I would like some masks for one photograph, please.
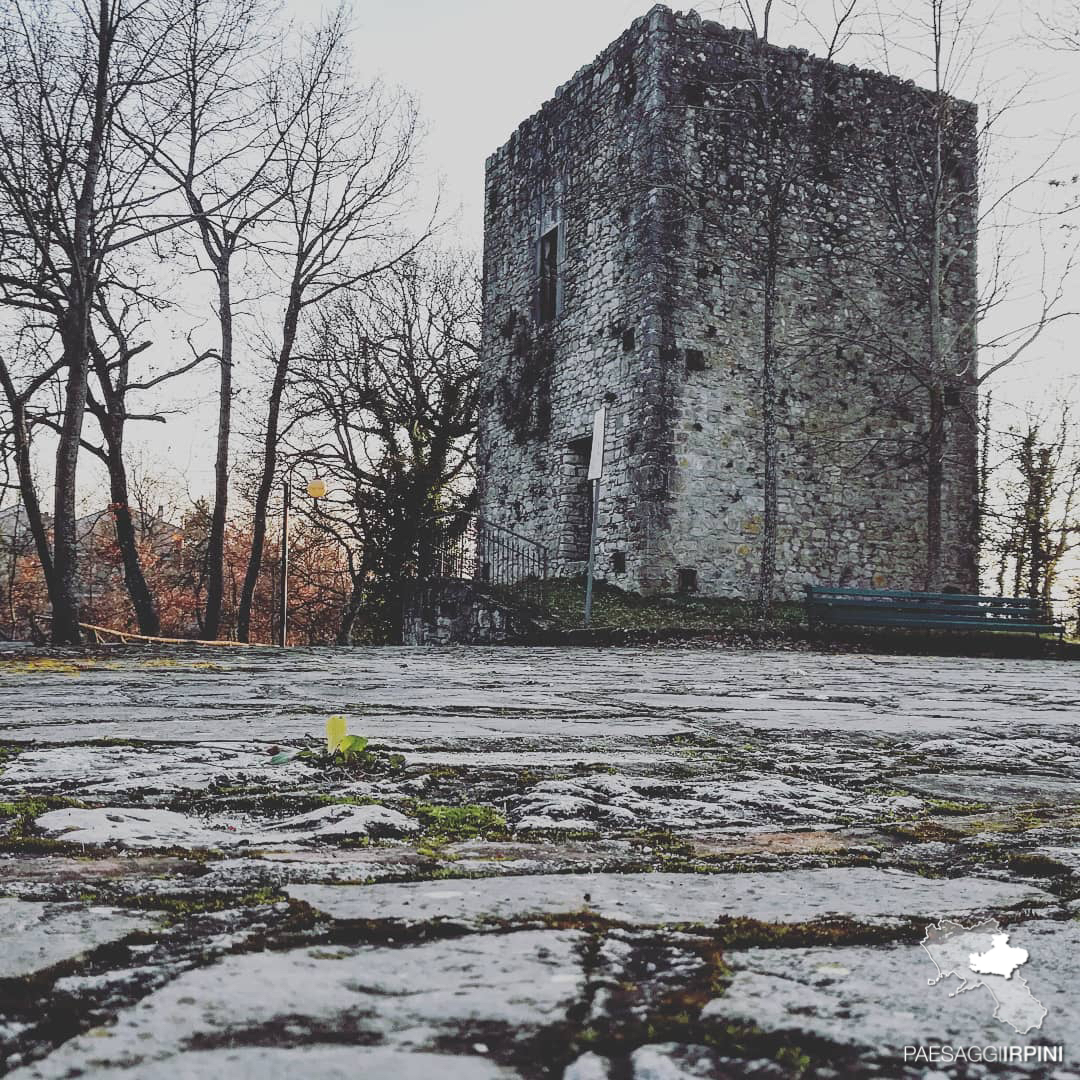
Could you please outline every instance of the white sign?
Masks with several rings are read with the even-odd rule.
[[[588,480],[596,480],[601,478],[603,473],[604,437],[605,431],[606,409],[602,406],[594,413],[594,418],[590,460],[588,474]]]

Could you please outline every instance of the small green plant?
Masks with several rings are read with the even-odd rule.
[[[322,766],[345,765],[358,767],[363,771],[396,772],[405,766],[405,758],[399,754],[390,754],[374,749],[368,749],[369,741],[366,737],[348,734],[345,716],[335,715],[329,718],[326,725],[326,748],[320,751],[311,745],[280,751],[272,756],[269,763],[274,766],[300,760]]]

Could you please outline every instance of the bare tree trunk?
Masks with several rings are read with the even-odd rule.
[[[777,560],[778,500],[778,426],[776,392],[775,349],[775,317],[777,258],[777,221],[770,220],[765,275],[761,389],[763,457],[763,528],[757,604],[759,618],[764,620],[770,615],[774,601]]]
[[[343,611],[336,638],[336,645],[349,645],[352,641],[352,632],[363,603],[363,590],[359,583],[354,580],[348,601]]]
[[[130,507],[127,473],[123,457],[122,439],[114,430],[106,434],[107,456],[107,468],[109,473],[111,506],[117,542],[123,564],[125,584],[135,612],[140,633],[149,636],[160,634],[160,620],[153,596],[142,568],[136,531]]]
[[[219,298],[219,317],[221,337],[219,391],[219,404],[214,497],[206,555],[207,594],[203,633],[206,638],[213,640],[220,636],[224,588],[224,546],[228,504],[229,450],[231,423],[233,346],[233,319],[231,301],[231,288],[228,252],[223,250],[220,264],[216,268]]]
[[[942,514],[942,490],[944,467],[945,428],[944,419],[944,379],[945,375],[944,332],[941,299],[943,280],[942,253],[944,200],[943,174],[943,147],[946,104],[942,84],[943,75],[941,9],[934,0],[934,36],[935,86],[929,203],[930,225],[930,254],[928,272],[928,315],[930,380],[929,393],[929,425],[927,450],[926,559],[925,589],[936,592],[941,586]]]
[[[78,541],[76,522],[76,473],[87,398],[88,361],[87,318],[79,302],[67,314],[64,338],[65,358],[68,373],[65,384],[63,417],[56,453],[53,524],[53,566],[55,582],[50,594],[52,609],[51,639],[53,644],[76,644],[80,643],[79,606],[76,590],[77,583]]]
[[[279,422],[282,400],[299,319],[300,305],[295,284],[284,318],[282,345],[278,355],[268,403],[266,430],[264,436],[262,469],[255,498],[250,555],[241,594],[237,617],[237,636],[240,641],[249,641],[251,613],[258,576],[261,568],[262,552],[266,534],[266,517],[277,463]]]
[[[938,591],[941,586],[942,512],[942,493],[944,466],[944,450],[945,440],[943,391],[936,385],[929,388],[929,427],[927,440],[926,551],[926,567],[925,588],[929,591]]]
[[[55,609],[59,601],[56,592],[56,577],[50,545],[33,477],[25,403],[17,394],[6,366],[0,363],[0,378],[12,415],[12,426],[15,461],[22,503],[46,584],[51,606]]]

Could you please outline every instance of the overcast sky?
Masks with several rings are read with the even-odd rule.
[[[649,7],[634,0],[379,0],[356,0],[353,45],[358,73],[364,79],[378,75],[415,95],[427,130],[423,148],[422,183],[428,200],[441,183],[444,208],[454,212],[457,240],[478,250],[482,242],[482,200],[484,159],[507,139],[517,125]],[[983,103],[987,91],[977,86],[980,69],[988,69],[999,95],[1032,74],[1036,81],[1024,95],[1030,106],[1008,116],[999,145],[1006,172],[1028,166],[1073,123],[1072,113],[1080,99],[1080,54],[1048,50],[1029,39],[1039,28],[1038,15],[1054,18],[1053,0],[1037,0],[1039,6],[973,0],[973,17],[987,28],[983,40],[986,63],[974,66],[965,76],[962,93]],[[212,379],[205,377],[183,391],[188,419],[175,418],[166,429],[154,428],[147,441],[152,462],[167,463],[177,477],[186,473],[192,493],[206,493],[211,472]],[[998,381],[998,398],[1015,404],[1051,393],[1078,374],[1076,340],[1080,326],[1060,324],[1023,364]],[[806,18],[792,22],[790,6],[777,2],[771,41],[823,51],[811,24],[826,27],[832,20],[832,0],[809,0]],[[852,39],[840,59],[863,66],[882,67],[879,46],[871,35]],[[1037,237],[1028,233],[1020,245],[1030,251],[1022,270],[1030,293],[1038,276]],[[1080,148],[1070,144],[1061,155],[1057,175],[1080,173]],[[702,4],[698,13],[730,25],[743,24],[733,9]],[[898,48],[890,60],[897,72],[919,77],[921,64]],[[296,0],[287,8],[299,19],[316,18],[318,7]],[[89,473],[83,488],[83,502],[95,498]],[[1042,183],[1031,194],[1048,190]],[[921,0],[908,0],[915,10]]]

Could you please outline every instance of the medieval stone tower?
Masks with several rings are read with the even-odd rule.
[[[804,582],[897,588],[925,588],[932,521],[940,519],[940,570],[933,585],[976,591],[975,109],[888,76],[832,64],[657,5],[553,96],[487,161],[484,268],[483,397],[479,447],[481,515],[547,545],[557,574],[581,572],[586,557],[591,509],[586,473],[593,413],[607,409],[605,463],[598,520],[598,576],[632,591],[747,597],[756,589],[770,508],[775,526],[777,596],[795,597]]]

